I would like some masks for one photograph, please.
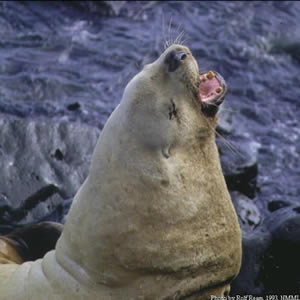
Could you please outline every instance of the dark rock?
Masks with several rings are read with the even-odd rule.
[[[73,111],[77,110],[81,107],[79,103],[78,102],[74,102],[76,103],[69,104],[67,107],[68,110]]]
[[[300,212],[300,207],[298,206],[294,208],[293,207],[293,211],[294,211],[299,214]]]
[[[121,10],[127,1],[102,1],[111,9],[112,15],[119,16],[121,11]]]
[[[87,0],[89,1],[69,1],[69,2],[72,6],[81,10],[86,11],[90,13],[99,15],[104,16],[119,16],[123,7],[126,3],[128,1],[91,1]]]
[[[230,296],[245,295],[262,296],[265,292],[264,282],[261,278],[261,274],[263,270],[264,266],[265,253],[269,248],[271,244],[271,235],[267,232],[260,231],[256,231],[250,234],[243,234],[243,245],[242,264],[240,272],[236,279],[232,282]]]
[[[258,171],[257,152],[259,145],[255,141],[250,141],[246,138],[242,136],[232,136],[229,141],[224,138],[217,139],[217,144],[219,148],[220,154],[221,163],[226,182],[229,190],[234,191],[238,191],[243,194],[250,198],[255,198]]]
[[[14,230],[23,226],[25,225],[15,224],[0,224],[0,235],[4,235],[8,234]]]
[[[254,201],[243,195],[238,192],[231,192],[232,200],[236,211],[239,218],[240,225],[243,231],[243,232],[247,232],[251,231],[258,226],[261,222],[262,218],[259,210],[255,204]]]
[[[62,223],[64,224],[68,213],[72,203],[73,198],[72,198],[64,200],[60,205],[59,205],[48,215],[43,217],[39,222],[48,221],[50,221]]]
[[[299,258],[300,248],[300,215],[298,215],[282,221],[278,219],[271,233],[272,235],[272,243],[265,255],[264,268],[260,278],[264,284],[266,292],[270,294],[283,295],[291,295],[298,294],[300,290],[300,262]]]
[[[293,58],[295,62],[300,63],[300,45],[299,41],[294,39],[292,40],[290,40],[286,38],[280,40],[276,41],[275,41],[271,49],[270,53],[275,54],[280,54],[284,53],[288,54]]]
[[[63,205],[63,199],[72,198],[88,174],[91,156],[100,131],[96,128],[74,123],[60,122],[39,122],[20,120],[12,120],[0,119],[0,180],[1,184],[0,195],[0,224],[7,224],[28,223],[39,220]]]
[[[268,210],[271,212],[273,212],[284,207],[286,207],[292,205],[292,203],[290,202],[278,200],[275,200],[268,203]]]
[[[9,202],[6,195],[2,193],[1,195],[0,193],[0,212],[3,208],[4,209],[9,206]]]
[[[25,199],[21,206],[16,208],[11,207],[7,206],[1,210],[0,219],[0,224],[13,224],[20,223],[25,224],[30,223],[34,220],[38,220],[43,216],[48,214],[52,211],[63,202],[63,198],[59,195],[59,191],[57,187],[53,185],[49,185],[44,187],[39,190],[34,194]]]
[[[258,228],[261,230],[255,230],[251,233],[243,233],[243,259],[240,273],[237,278],[233,281],[231,293],[232,296],[241,295],[252,295],[256,296],[275,295],[294,295],[299,293],[300,289],[300,272],[299,274],[300,264],[299,256],[300,250],[300,213],[299,206],[289,206],[277,210],[273,213],[266,217],[263,223]]]
[[[284,207],[275,211],[267,216],[264,220],[262,224],[262,226],[271,232],[274,232],[279,225],[284,222],[285,222],[290,219],[299,215],[299,213],[296,208],[299,206],[292,205],[290,206]]]
[[[57,160],[62,160],[64,157],[63,153],[59,150],[61,149],[56,149],[54,156]]]

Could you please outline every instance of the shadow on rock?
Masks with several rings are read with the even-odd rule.
[[[219,149],[222,168],[229,191],[237,191],[245,195],[250,198],[254,198],[256,191],[256,184],[258,172],[257,152],[258,144],[242,136],[236,135],[227,140],[227,137],[222,138],[217,140],[217,144]]]
[[[299,274],[300,264],[299,256],[300,250],[300,206],[290,206],[278,210],[267,217],[259,229],[248,234],[244,232],[243,239],[243,260],[240,273],[234,281],[232,285],[231,295],[253,295],[257,296],[274,295],[296,295],[300,290],[300,272]]]

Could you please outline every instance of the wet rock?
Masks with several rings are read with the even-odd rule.
[[[224,104],[220,106],[220,109],[218,115],[218,120],[217,131],[221,134],[227,134],[231,132],[232,130],[232,122],[233,112],[227,108],[226,104]]]
[[[43,217],[39,222],[48,221],[50,221],[62,223],[64,224],[66,220],[67,215],[71,206],[73,198],[69,198],[71,199],[67,199],[62,202],[57,206],[55,208],[51,213]]]
[[[279,209],[292,205],[293,203],[287,201],[275,200],[268,203],[268,210],[271,212],[273,212]]]
[[[297,210],[298,206],[296,205],[292,205],[290,206],[284,207],[275,211],[267,216],[264,220],[262,224],[262,226],[268,230],[270,232],[274,232],[280,224],[289,220],[290,219],[295,217],[299,215],[299,213]]]
[[[299,52],[300,48],[300,45],[299,41],[295,40],[287,39],[289,38],[285,38],[277,41],[275,41],[271,49],[270,48],[270,53],[275,54],[279,54],[286,53],[290,55],[297,63],[300,63],[300,56]]]
[[[39,220],[49,214],[62,204],[64,199],[72,198],[87,176],[93,150],[100,132],[97,128],[66,122],[37,122],[33,121],[0,119],[0,180],[1,184],[0,193],[0,224],[7,224],[28,223]]]
[[[20,207],[15,208],[10,206],[9,204],[2,208],[0,208],[0,224],[15,224],[20,222],[23,223],[29,223],[33,220],[38,220],[43,216],[48,214],[55,209],[59,205],[63,202],[63,198],[59,194],[59,189],[55,185],[51,184],[43,187],[35,193],[24,200]]]
[[[0,194],[0,211],[4,209],[9,206],[9,203],[6,195],[4,194]]]
[[[292,295],[300,291],[300,272],[299,274],[300,264],[299,256],[300,250],[300,215],[298,215],[282,221],[281,222],[277,220],[277,226],[272,231],[272,243],[266,254],[266,257],[264,263],[264,269],[262,275],[262,280],[268,293],[273,294],[287,295],[288,294]]]
[[[121,10],[126,3],[128,1],[102,1],[110,8],[113,15],[118,16],[120,15]]]
[[[229,191],[238,191],[243,194],[250,198],[255,198],[258,170],[257,151],[259,147],[259,144],[246,138],[246,137],[239,135],[234,135],[230,139],[222,138],[217,138],[217,144],[219,149],[222,168]]]
[[[82,106],[77,102],[73,103],[72,103],[67,106],[67,109],[71,111],[79,110],[78,109]]]
[[[261,277],[261,274],[264,268],[264,263],[266,252],[269,248],[271,244],[271,235],[267,232],[260,231],[256,231],[248,234],[243,234],[243,247],[242,264],[240,272],[236,279],[232,282],[230,296],[245,295],[262,296],[265,292],[264,282]]]
[[[238,192],[232,192],[231,194],[232,200],[238,216],[239,218],[240,225],[243,231],[243,232],[247,232],[251,231],[258,226],[261,222],[262,218],[259,210],[255,204],[254,201],[243,195]]]
[[[123,8],[127,1],[70,1],[70,5],[76,8],[90,13],[108,17],[111,16],[120,16],[122,8]]]
[[[300,250],[300,207],[296,205],[282,208],[269,215],[259,227],[259,230],[255,230],[250,233],[243,233],[243,259],[240,273],[234,281],[232,285],[231,295],[252,295],[256,296],[271,295],[296,295],[300,290],[300,272],[299,274],[300,264],[299,256]]]

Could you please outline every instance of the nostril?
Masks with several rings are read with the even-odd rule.
[[[183,53],[181,53],[180,58],[180,60],[183,60],[187,58],[187,54]]]
[[[173,50],[168,53],[167,54],[165,58],[164,63],[168,66],[168,70],[169,72],[173,72],[178,69],[181,64],[181,62],[187,58],[187,53],[183,52],[185,51],[179,51]]]

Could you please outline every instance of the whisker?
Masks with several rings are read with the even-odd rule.
[[[168,29],[168,47],[173,44],[172,42],[171,33],[172,15],[170,18]]]
[[[167,38],[166,35],[166,27],[165,20],[165,16],[162,10],[162,27],[163,39],[163,43],[164,51],[168,46]]]
[[[241,153],[238,148],[237,148],[230,142],[221,134],[216,130],[214,128],[215,133],[218,137],[222,139],[222,143],[223,141],[224,143],[228,148],[228,149],[232,151],[232,153],[233,153],[240,156],[242,158],[244,158],[243,153],[242,155],[242,151]]]
[[[181,24],[180,22],[177,28],[176,32],[180,32],[181,26],[182,26],[182,22]]]
[[[184,30],[182,30],[176,38],[174,42],[174,43],[179,44],[181,44],[181,39],[184,35]]]
[[[237,110],[230,109],[222,108],[222,111],[225,111],[233,113],[239,113],[239,111]]]
[[[218,136],[223,141],[225,145],[230,151],[236,155],[237,155],[242,158],[244,158],[243,154],[239,150],[238,148],[237,148],[230,142],[220,133],[212,126],[211,125],[208,120],[207,120],[205,116],[204,119],[206,120],[207,124],[211,130],[213,130],[216,136]]]
[[[188,38],[186,38],[181,41],[181,45],[186,45],[188,41]]]
[[[179,43],[182,44],[183,44],[183,42],[184,38],[183,40],[185,33],[185,31],[182,31],[182,34],[179,40]]]
[[[183,34],[184,30],[181,30],[182,23],[179,23],[178,27],[177,28],[176,32],[180,32],[179,33],[175,40],[174,39],[174,43],[179,43],[180,38],[181,40],[181,35]]]

